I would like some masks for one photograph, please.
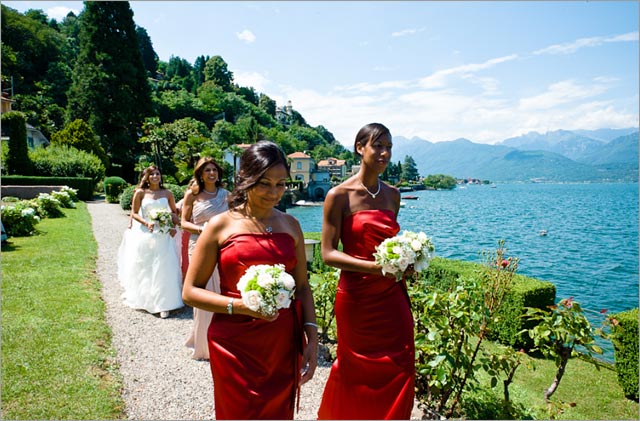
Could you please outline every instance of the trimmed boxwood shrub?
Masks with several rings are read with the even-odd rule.
[[[186,187],[182,187],[178,185],[174,184],[166,184],[165,182],[164,186],[170,190],[173,193],[176,203],[181,200],[183,199],[185,193]]]
[[[631,310],[612,315],[611,318],[617,320],[617,324],[614,324],[612,328],[612,342],[614,346],[615,358],[615,366],[619,382],[627,398],[638,401],[639,395],[639,316],[638,307]]]
[[[138,186],[132,185],[130,186],[125,188],[121,194],[120,197],[119,201],[120,205],[123,210],[130,210],[131,208],[133,195],[135,190]]]
[[[39,148],[33,151],[29,154],[34,167],[34,175],[42,176],[65,177],[87,177],[93,179],[93,191],[95,187],[105,176],[105,168],[99,158],[92,154],[66,145],[53,145],[46,148]]]
[[[520,335],[520,331],[533,327],[523,320],[521,315],[525,313],[524,307],[546,308],[555,304],[556,289],[554,284],[521,275],[516,275],[513,284],[513,288],[498,312],[497,316],[498,320],[492,328],[492,332],[488,339],[497,340],[504,344],[527,348],[531,348],[533,341],[526,335]],[[427,271],[421,275],[420,281],[444,291],[457,284],[459,278],[478,278],[478,274],[484,269],[482,264],[435,257],[431,262]]]
[[[112,176],[110,177],[106,177],[104,181],[104,190],[106,201],[109,203],[115,203],[119,201],[119,196],[129,184],[122,178],[117,176]]]

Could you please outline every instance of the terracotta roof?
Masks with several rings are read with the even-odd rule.
[[[286,157],[294,159],[297,158],[311,158],[310,156],[302,152],[295,152],[289,155]]]
[[[327,158],[329,159],[324,159],[318,162],[317,165],[318,167],[325,166],[341,166],[345,164],[346,160],[342,160],[333,158]],[[331,161],[335,162],[332,164],[329,162]]]

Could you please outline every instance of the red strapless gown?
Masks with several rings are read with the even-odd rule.
[[[214,386],[215,419],[293,419],[295,398],[298,389],[299,369],[301,362],[301,324],[299,320],[299,303],[295,299],[289,309],[281,309],[278,317],[273,323],[243,315],[229,315],[215,312],[208,330],[208,342]],[[233,234],[223,245],[220,251],[218,264],[222,295],[240,298],[240,294],[236,287],[237,282],[249,266],[261,264],[284,264],[287,272],[291,273],[296,263],[294,239],[286,233],[267,234]]]
[[[329,376],[318,413],[318,419],[410,419],[414,401],[415,357],[413,322],[408,295],[403,283],[382,276],[342,270],[339,281],[335,305],[338,338],[337,355]],[[342,236],[343,251],[352,256],[372,261],[376,245],[398,233],[399,227],[393,212],[384,210],[368,210],[355,212],[343,221]]]

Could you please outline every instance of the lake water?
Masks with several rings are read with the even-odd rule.
[[[638,184],[498,184],[494,189],[487,185],[473,185],[448,191],[420,191],[402,194],[417,196],[419,200],[401,200],[406,204],[400,211],[398,220],[402,229],[425,232],[433,239],[437,256],[481,263],[479,252],[494,250],[503,238],[509,255],[520,258],[519,273],[535,278],[552,282],[556,285],[558,299],[573,297],[585,308],[594,312],[588,316],[595,323],[599,319],[595,314],[604,308],[613,313],[637,307],[639,299],[638,246]],[[286,210],[300,221],[304,232],[320,232],[322,223],[322,207],[295,207]],[[611,350],[607,348],[605,358],[611,360]],[[539,235],[542,230],[548,231],[546,236]]]

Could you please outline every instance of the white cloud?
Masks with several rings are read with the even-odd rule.
[[[238,84],[239,86],[252,87],[259,93],[264,91],[267,86],[270,82],[267,77],[257,72],[234,72],[234,82]]]
[[[561,129],[595,129],[605,127],[638,127],[637,99],[619,99],[615,101],[606,96],[622,80],[607,75],[591,77],[591,79],[572,79],[560,80],[543,87],[529,87],[527,96],[518,96],[518,92],[501,88],[503,81],[494,73],[487,71],[502,64],[518,60],[521,56],[516,53],[476,63],[471,63],[440,70],[424,77],[411,80],[388,80],[375,83],[364,82],[351,85],[339,85],[328,91],[282,87],[283,93],[276,99],[282,103],[291,99],[294,109],[298,110],[312,126],[323,124],[346,148],[351,148],[356,131],[365,124],[376,121],[386,124],[394,134],[410,138],[416,136],[433,142],[448,141],[462,137],[481,143],[494,143],[531,131],[543,132]]]
[[[376,121],[386,124],[394,134],[410,138],[416,136],[434,142],[451,140],[462,137],[481,143],[493,143],[531,131],[545,132],[550,130],[634,127],[638,126],[638,117],[633,104],[620,105],[600,98],[606,92],[611,81],[605,78],[595,78],[588,83],[579,83],[573,80],[559,81],[548,86],[544,92],[529,97],[512,99],[493,88],[499,82],[493,79],[483,80],[471,77],[477,89],[471,91],[464,91],[455,87],[440,89],[418,89],[412,81],[390,81],[377,84],[360,84],[349,87],[341,87],[325,92],[288,86],[282,88],[284,93],[277,98],[280,104],[291,99],[294,109],[299,111],[311,126],[324,125],[346,148],[351,148],[354,136],[359,128],[368,123]],[[376,89],[385,85],[389,89]]]
[[[605,36],[597,37],[581,38],[569,43],[555,44],[533,52],[534,55],[549,54],[572,54],[582,48],[595,47],[608,43],[617,42],[625,42],[638,41],[638,32],[631,32],[626,34],[604,37]]]
[[[62,6],[57,6],[47,9],[46,12],[47,16],[58,21],[62,20],[67,16],[69,12],[73,12],[77,17],[80,13],[80,10],[66,7]]]
[[[366,93],[375,92],[380,90],[397,89],[406,89],[416,85],[415,83],[407,81],[387,81],[383,82],[377,83],[372,83],[364,82],[352,85],[344,86],[339,86],[335,88],[337,91],[348,92],[357,93],[355,92]]]
[[[256,38],[256,37],[251,30],[246,29],[241,32],[237,32],[236,35],[239,39],[247,43],[251,43],[255,42]]]
[[[576,84],[573,80],[567,80],[552,84],[548,87],[547,91],[541,94],[530,97],[520,99],[519,106],[524,111],[550,109],[560,105],[599,95],[607,91],[608,87],[604,84],[594,84],[589,86]]]
[[[424,28],[410,28],[399,31],[394,32],[390,35],[393,37],[399,37],[416,34],[417,33],[422,32],[426,29]]]
[[[436,88],[445,86],[446,78],[455,75],[466,75],[488,69],[500,64],[514,60],[518,58],[518,54],[513,54],[509,55],[488,60],[482,63],[475,63],[467,64],[447,69],[440,70],[435,72],[431,75],[423,78],[419,80],[420,86],[427,89]]]

